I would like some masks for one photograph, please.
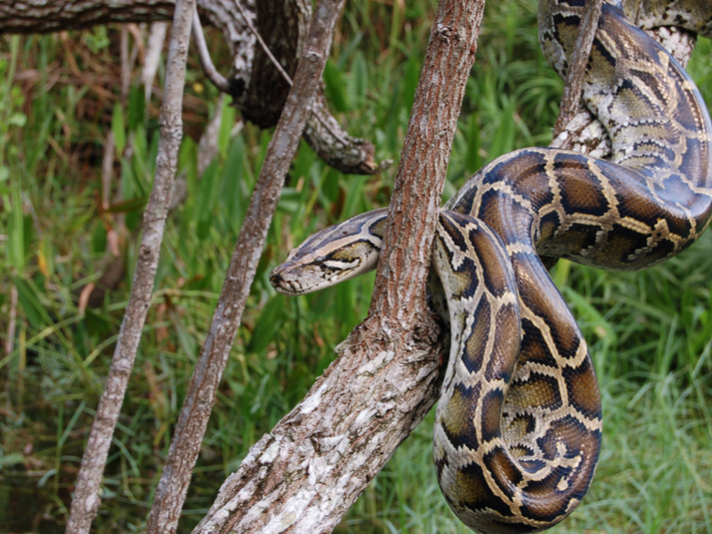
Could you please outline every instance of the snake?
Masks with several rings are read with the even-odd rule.
[[[601,446],[602,428],[601,398],[592,361],[583,335],[547,270],[558,258],[615,271],[637,270],[660,263],[690,246],[707,227],[712,211],[712,123],[702,97],[681,65],[643,29],[674,25],[702,35],[712,36],[712,3],[708,0],[604,0],[585,74],[582,102],[603,126],[611,142],[612,154],[609,160],[557,148],[523,148],[501,156],[482,168],[440,209],[433,243],[429,289],[431,303],[450,326],[450,351],[434,423],[434,459],[440,488],[451,509],[470,529],[487,534],[543,531],[565,519],[580,503],[592,482]],[[278,292],[295,295],[311,292],[371,270],[377,265],[386,223],[386,208],[365,213],[314,234],[290,253],[286,261],[271,272],[270,281]],[[543,54],[560,76],[565,77],[588,1],[584,0],[542,0],[538,9],[539,39]]]

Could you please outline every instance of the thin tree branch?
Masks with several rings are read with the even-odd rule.
[[[107,456],[113,433],[120,411],[150,303],[163,234],[170,194],[176,171],[178,151],[182,137],[182,124],[181,113],[187,55],[194,0],[177,0],[168,57],[164,100],[160,120],[161,130],[154,183],[143,220],[142,235],[132,289],[103,394],[101,398],[87,443],[78,478],[66,532],[70,534],[87,534],[100,505],[99,491]]]
[[[206,43],[197,9],[195,9],[193,17],[193,35],[195,44],[198,51],[201,65],[206,75],[219,90],[226,93],[229,91],[229,83],[227,79],[218,72],[213,63]]]
[[[219,384],[240,321],[279,196],[283,182],[310,112],[311,105],[316,95],[331,43],[334,26],[343,6],[344,0],[318,0],[302,56],[295,77],[295,81],[268,149],[228,270],[218,303],[186,396],[147,524],[147,534],[172,534],[176,530],[179,517]]]
[[[585,13],[579,31],[567,74],[561,103],[560,112],[554,127],[554,137],[558,136],[575,116],[580,108],[581,97],[583,90],[583,82],[586,69],[601,12],[602,0],[592,0],[586,3]],[[570,146],[563,146],[560,148],[570,148]]]
[[[439,329],[425,303],[425,283],[430,264],[430,251],[447,165],[468,74],[473,63],[484,0],[441,0],[431,35],[400,162],[370,314],[338,349],[339,357],[320,377],[302,402],[252,448],[237,472],[227,479],[210,511],[194,532],[204,534],[229,533],[330,532],[399,445],[427,413],[436,400],[440,385],[440,364],[446,343],[439,339]]]

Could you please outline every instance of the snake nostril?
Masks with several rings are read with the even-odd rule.
[[[275,287],[282,285],[284,280],[283,279],[281,275],[272,271],[269,278],[270,279],[270,283]]]

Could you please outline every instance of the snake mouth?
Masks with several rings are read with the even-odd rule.
[[[269,278],[271,284],[278,293],[293,296],[297,296],[307,294],[322,288],[328,280],[324,281],[323,273],[310,265],[304,266],[299,266],[295,269],[294,265],[288,262],[277,267],[270,273]]]
[[[278,271],[278,269],[274,269],[270,274],[269,279],[272,286],[279,293],[289,295],[298,295],[303,293],[303,291],[299,284],[292,280],[285,279]]]

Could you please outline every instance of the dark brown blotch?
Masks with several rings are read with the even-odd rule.
[[[569,402],[578,410],[591,419],[601,419],[601,403],[599,387],[593,366],[589,357],[587,357],[580,366],[573,368],[566,368],[564,375],[568,392]]]
[[[443,414],[441,422],[444,430],[449,440],[455,447],[466,446],[471,449],[477,449],[479,446],[477,435],[474,425],[475,412],[480,393],[480,388],[479,384],[472,388],[468,388],[462,384],[459,384],[454,387],[453,393]]]

